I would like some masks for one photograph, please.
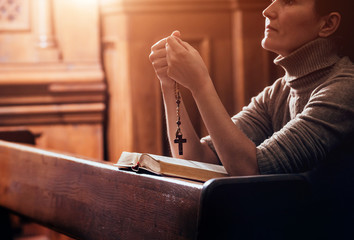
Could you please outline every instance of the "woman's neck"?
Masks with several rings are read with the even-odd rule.
[[[335,44],[331,39],[323,38],[317,38],[317,39],[306,44],[289,55],[285,57],[279,56],[274,60],[274,64],[281,66],[285,71],[284,80],[293,87],[300,87],[299,85],[309,84],[315,82],[319,77],[314,75],[310,75],[310,74],[322,69],[329,68],[327,67],[331,66],[336,63],[339,59],[337,48]]]
[[[339,59],[337,52],[337,48],[335,44],[332,40],[325,38],[317,38],[317,39],[306,44],[289,55],[285,57],[279,56],[274,60],[274,64],[281,66],[285,71],[285,75],[288,80],[299,78],[308,74],[314,71],[322,69],[332,65]]]

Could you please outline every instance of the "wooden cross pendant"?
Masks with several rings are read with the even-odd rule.
[[[186,143],[187,141],[185,138],[184,140],[181,133],[177,133],[179,134],[176,134],[176,140],[175,138],[174,143],[178,143],[178,145],[179,155],[183,155],[183,143]]]

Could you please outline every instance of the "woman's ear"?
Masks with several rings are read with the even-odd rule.
[[[328,37],[334,33],[338,28],[340,24],[341,19],[341,15],[337,12],[332,12],[322,18],[323,19],[323,23],[321,26],[319,33],[319,37]]]

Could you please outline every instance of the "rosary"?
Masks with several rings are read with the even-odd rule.
[[[177,123],[176,137],[174,141],[174,143],[177,143],[178,145],[179,155],[183,155],[183,143],[185,143],[188,141],[185,139],[183,139],[182,134],[180,127],[181,123],[180,118],[180,108],[181,98],[179,88],[177,82],[175,82],[175,97],[177,106],[176,107],[176,119],[177,117],[176,125]]]

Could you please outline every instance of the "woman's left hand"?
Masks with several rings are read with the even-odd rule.
[[[199,90],[203,85],[204,87],[205,81],[210,81],[208,70],[203,60],[197,50],[195,49],[189,44],[183,41],[179,37],[171,36],[167,38],[166,48],[168,68],[167,72],[168,76],[180,84],[189,89],[192,93]]]

